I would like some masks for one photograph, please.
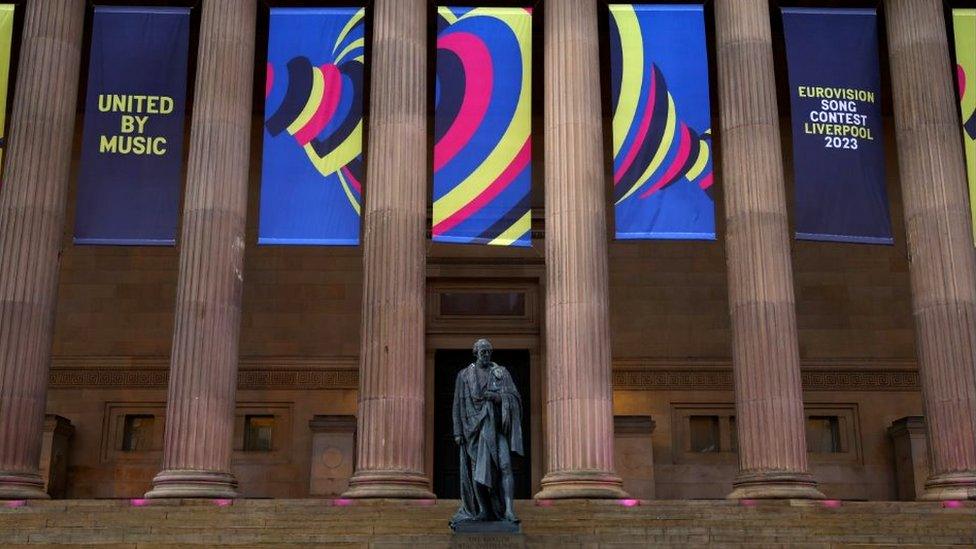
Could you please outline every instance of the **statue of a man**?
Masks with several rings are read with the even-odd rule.
[[[450,522],[453,529],[463,521],[506,521],[515,523],[519,521],[514,512],[514,483],[510,452],[524,455],[521,422],[521,397],[507,369],[491,361],[492,345],[485,339],[480,339],[473,345],[473,352],[477,359],[457,375],[453,405],[453,434],[460,451],[461,506]]]

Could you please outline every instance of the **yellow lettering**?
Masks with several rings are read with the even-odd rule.
[[[100,136],[99,153],[115,153],[117,149],[118,141],[118,136],[113,136],[110,138],[104,135]]]
[[[123,115],[121,118],[121,133],[133,133],[136,128],[136,117],[128,115]]]

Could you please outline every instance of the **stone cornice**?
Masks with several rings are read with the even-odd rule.
[[[238,376],[238,389],[281,389],[285,390],[358,389],[358,359],[353,357],[246,357],[241,360]],[[696,390],[732,391],[732,369],[730,360],[621,358],[614,360],[612,376],[614,389],[640,391]],[[88,387],[115,388],[165,388],[168,380],[168,358],[162,357],[92,356],[59,356],[54,358],[50,374],[50,387],[57,389]],[[802,365],[803,388],[808,391],[920,391],[920,385],[914,359],[832,359],[804,361]]]

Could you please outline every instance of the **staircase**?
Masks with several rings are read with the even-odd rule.
[[[452,536],[446,524],[458,504],[452,501],[307,500],[181,500],[73,500],[0,502],[0,547],[76,544],[104,547],[179,547],[213,545],[244,547],[296,546],[363,547],[558,547],[568,549],[580,547],[717,546],[799,546],[812,547],[883,546],[976,547],[976,502],[918,503],[914,502],[704,501],[519,501],[517,507],[523,526],[523,535],[495,538],[484,536]]]

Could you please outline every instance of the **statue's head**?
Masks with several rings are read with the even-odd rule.
[[[493,349],[491,343],[486,339],[483,338],[476,341],[473,346],[473,353],[476,358],[477,356],[478,361],[484,363],[489,362]]]

